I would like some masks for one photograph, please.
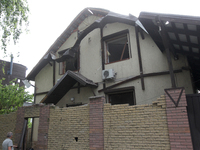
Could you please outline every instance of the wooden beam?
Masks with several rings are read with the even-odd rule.
[[[138,32],[139,34],[138,27],[139,26],[135,26],[136,41],[137,45],[138,56],[139,64],[140,71],[141,81],[142,90],[145,90],[144,80],[143,75],[143,68],[142,63],[141,52],[140,47],[139,36]]]
[[[100,28],[101,38],[101,50],[102,54],[101,52],[102,56],[102,70],[105,70],[105,54],[104,45],[103,32],[103,27]],[[107,88],[106,87],[105,81],[103,84],[103,89]]]
[[[40,95],[46,94],[50,91],[44,91],[46,92],[35,93],[35,96]]]
[[[172,88],[176,88],[175,79],[173,71],[173,67],[170,54],[169,47],[169,42],[166,34],[167,34],[165,29],[164,24],[159,18],[159,16],[156,21],[157,21],[157,23],[160,29],[159,31],[164,45],[167,57],[167,59],[170,75]]]
[[[53,87],[55,84],[55,77],[56,65],[55,61],[53,61]]]
[[[132,77],[123,81],[110,86],[104,89],[98,90],[98,92],[102,92],[106,90],[111,89],[118,86],[126,83],[132,81],[136,80],[142,77],[139,75]],[[171,73],[168,71],[162,71],[164,72],[159,72],[151,73],[143,74],[143,77],[151,77],[153,76],[166,75]],[[172,72],[177,73],[183,72],[182,71],[182,69],[178,69],[180,70],[175,70]]]

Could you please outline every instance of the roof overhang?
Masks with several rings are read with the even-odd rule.
[[[200,89],[200,17],[189,16],[177,15],[165,14],[153,13],[145,12],[141,12],[139,18],[140,21],[162,52],[165,50],[164,43],[162,39],[161,35],[159,31],[162,30],[165,34],[167,39],[167,43],[170,50],[174,56],[175,59],[178,59],[178,54],[184,55],[187,56],[191,69],[194,78],[194,82],[197,88]],[[161,27],[160,25],[162,25],[162,29]]]
[[[80,33],[78,38],[73,47],[70,48],[70,51],[76,52],[79,47],[79,45],[82,40],[86,35],[92,31],[97,28],[101,28],[105,26],[106,24],[110,23],[119,22],[135,26],[135,23],[139,26],[144,30],[144,28],[137,18],[132,15],[126,16],[127,15],[122,15],[105,10],[101,9],[93,8],[86,8],[81,12],[69,26],[63,33],[54,43],[47,52],[32,70],[28,75],[27,78],[29,80],[35,80],[35,77],[42,68],[48,63],[47,60],[44,59],[44,57],[50,53],[55,53],[72,33],[73,33],[75,29],[77,29],[79,24],[88,16],[92,14],[90,12],[91,10],[94,14],[99,15],[99,14],[103,17],[98,20],[97,20],[88,27],[83,31]],[[90,11],[87,10],[90,9]]]
[[[83,86],[87,86],[95,88],[98,87],[98,84],[94,83],[93,81],[88,79],[79,73],[76,73],[68,70],[62,77],[53,87],[41,101],[40,103],[50,103],[57,104],[64,95],[78,82],[79,83]]]

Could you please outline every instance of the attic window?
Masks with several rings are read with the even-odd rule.
[[[105,51],[106,63],[111,63],[128,59],[130,58],[130,47],[128,35],[128,30],[125,30],[106,37],[104,37],[105,41]]]
[[[60,75],[64,74],[67,70],[76,71],[78,70],[79,62],[78,64],[79,60],[78,53],[76,53],[75,58],[68,58],[65,60],[59,63],[59,73]],[[63,54],[60,54],[60,58],[62,55]]]

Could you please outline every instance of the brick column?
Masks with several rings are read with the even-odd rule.
[[[103,150],[104,148],[104,138],[103,125],[104,127],[103,120],[103,107],[105,99],[103,96],[97,96],[93,97],[90,97],[89,110],[89,144],[90,150]]]
[[[47,150],[48,148],[48,134],[49,122],[49,118],[50,112],[49,105],[42,105],[44,106],[40,106],[40,115],[39,120],[38,135],[38,140],[36,146],[37,148],[35,149],[40,150]]]
[[[175,88],[171,89],[167,89],[165,90],[166,100],[166,106],[167,104],[166,110],[168,126],[170,142],[171,150],[192,150],[193,148],[192,144],[191,135],[190,131],[188,118],[186,106],[187,106],[185,91],[183,88]],[[178,103],[179,96],[180,98],[179,102]],[[175,101],[175,104],[174,104],[173,100]],[[175,105],[176,104],[177,104],[177,106]]]
[[[23,107],[19,107],[21,108],[18,108],[17,113],[16,125],[14,139],[14,143],[12,144],[17,145],[18,145],[20,140],[23,128],[24,122],[24,117],[25,111]]]

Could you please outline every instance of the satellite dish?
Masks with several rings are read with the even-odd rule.
[[[27,88],[30,88],[28,87],[32,86],[29,82],[28,80],[22,80],[22,81]]]

